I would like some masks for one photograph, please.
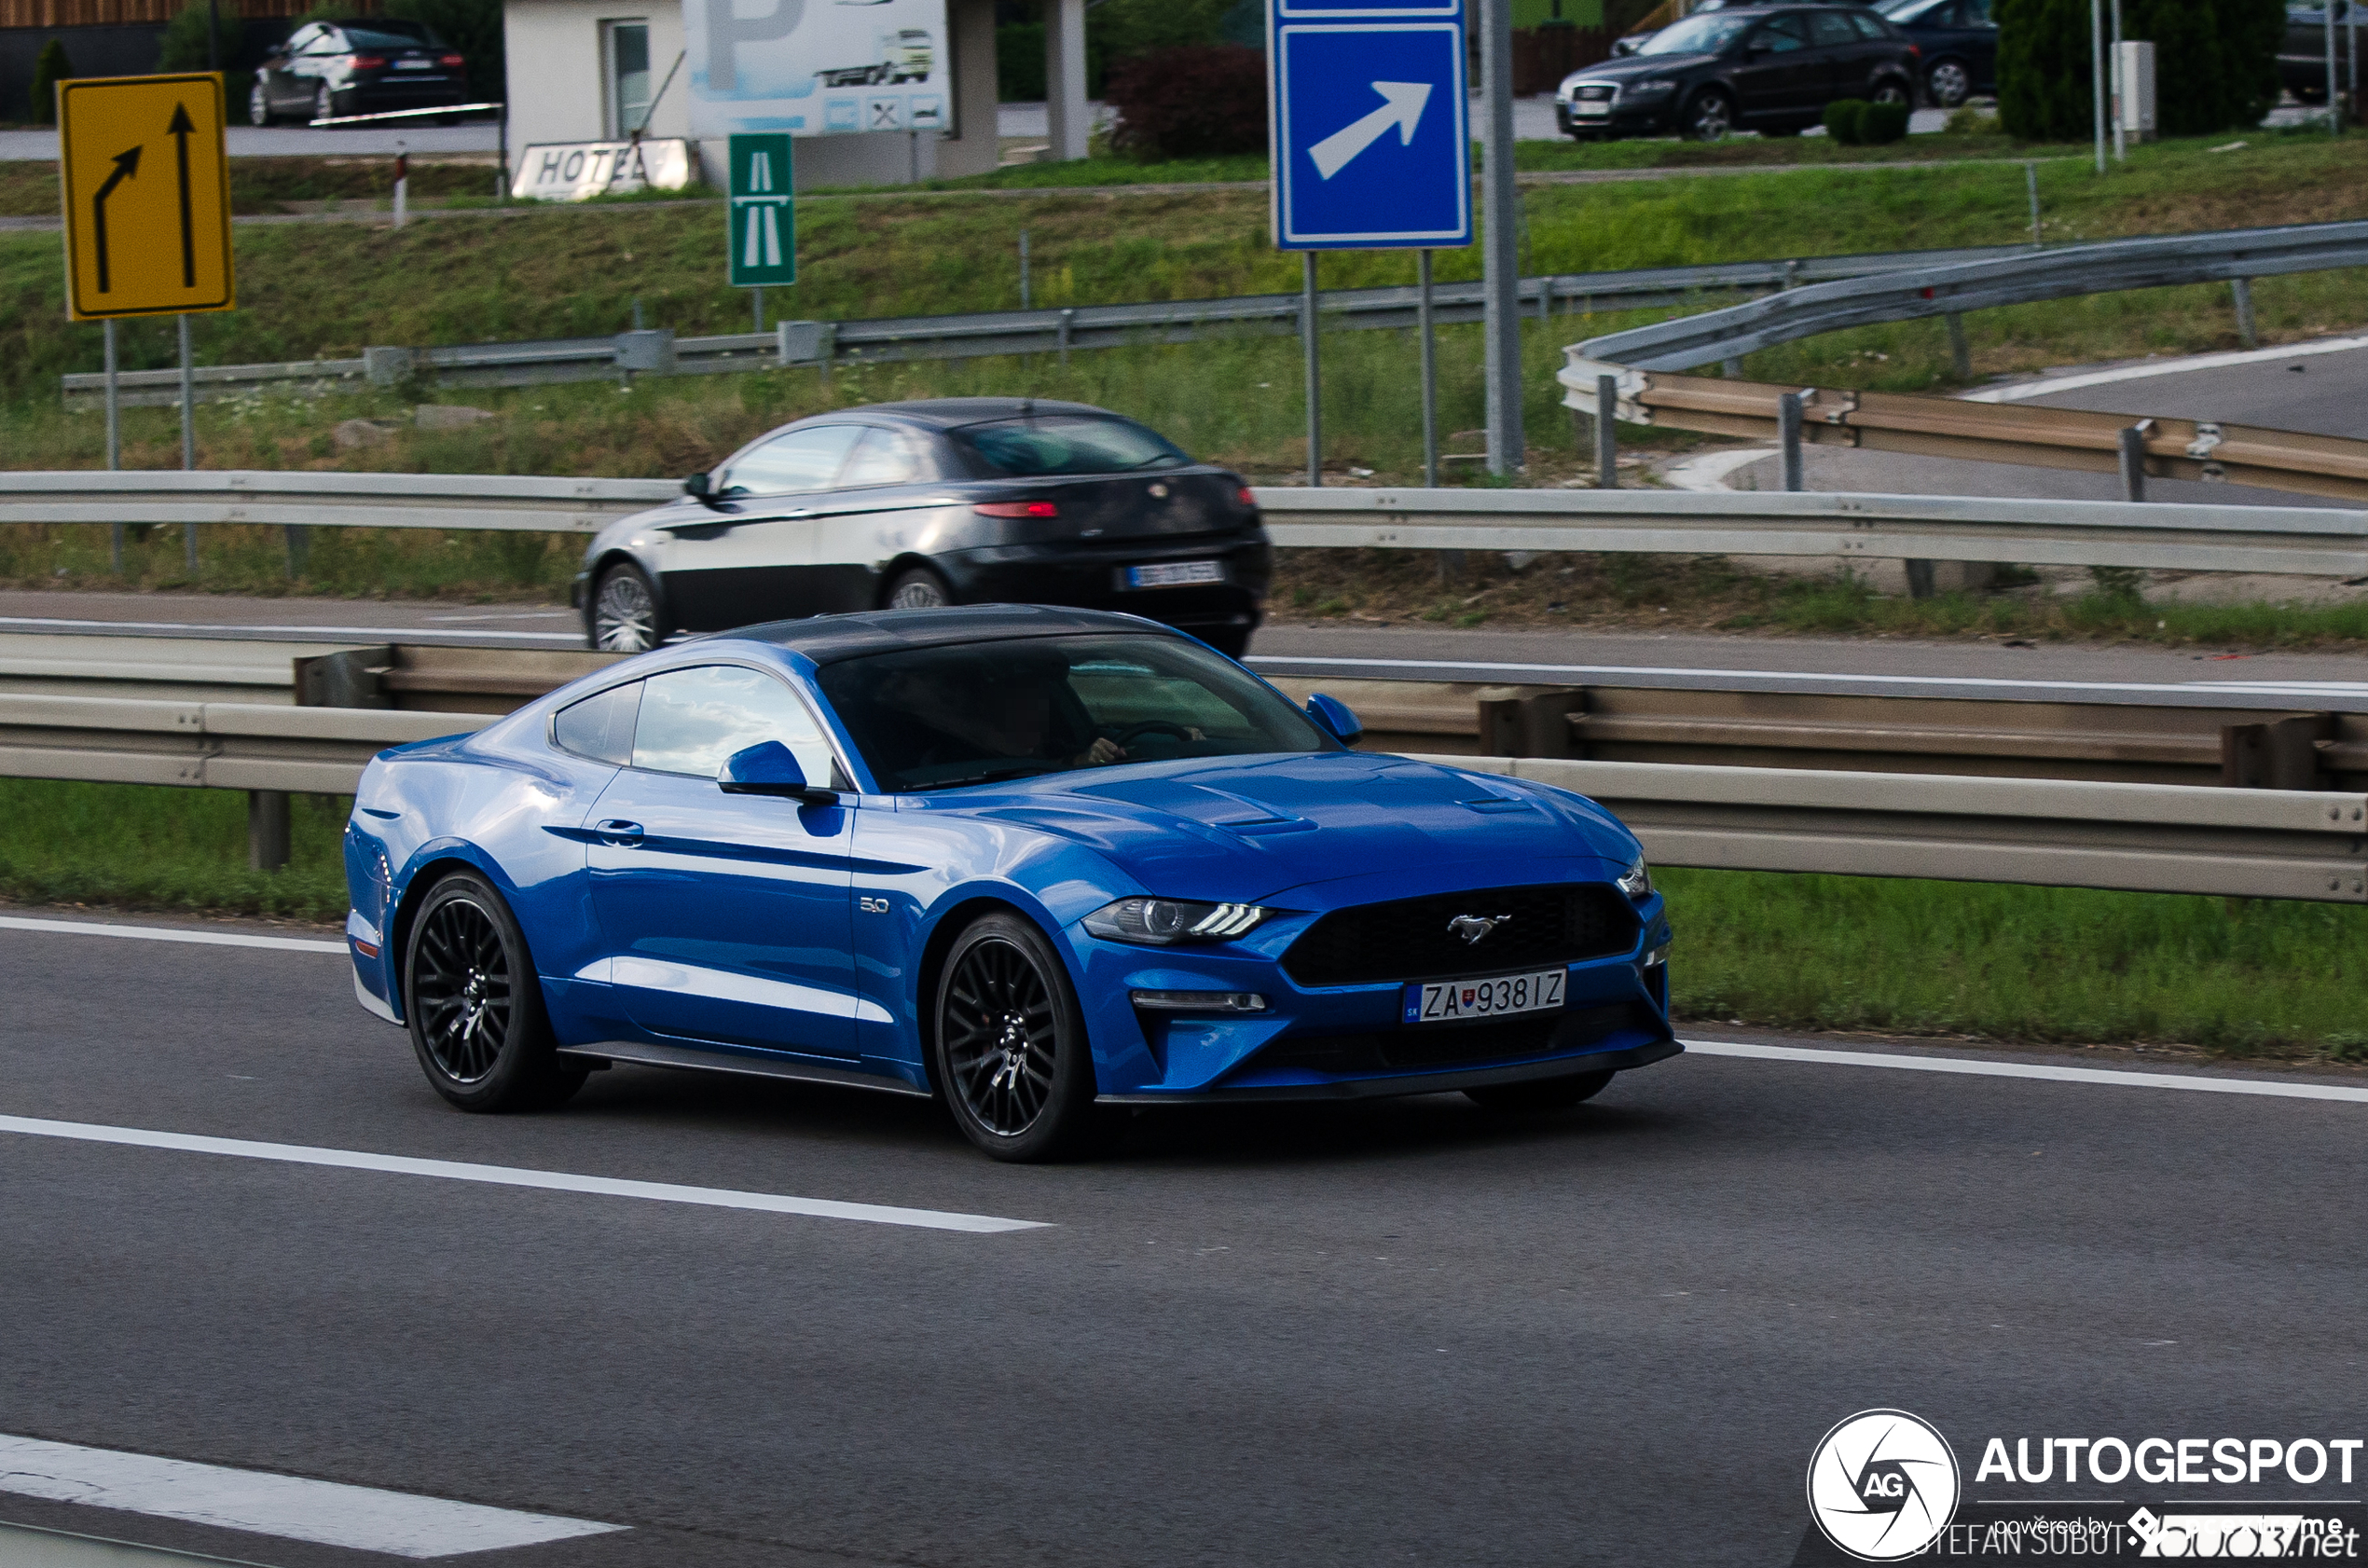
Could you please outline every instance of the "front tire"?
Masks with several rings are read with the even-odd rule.
[[[938,572],[926,567],[910,569],[892,581],[886,597],[887,607],[894,609],[931,609],[947,607],[955,602],[951,588]]]
[[[335,96],[331,89],[324,83],[318,87],[315,97],[313,117],[315,121],[330,119],[336,117]]]
[[[266,128],[271,125],[274,118],[263,81],[259,77],[251,87],[248,110],[250,124],[257,128]]]
[[[1096,1128],[1095,1079],[1082,1015],[1065,970],[1049,941],[1032,923],[1015,914],[997,913],[981,916],[960,933],[945,958],[934,1001],[931,1049],[938,1085],[957,1125],[973,1145],[999,1162],[1032,1162],[1058,1159],[1086,1148]]]
[[[1466,1096],[1485,1110],[1504,1112],[1535,1112],[1566,1109],[1591,1098],[1608,1085],[1615,1075],[1610,1071],[1597,1071],[1540,1080],[1466,1090]]]
[[[1971,95],[1971,77],[1964,63],[1952,60],[1936,62],[1928,73],[1927,84],[1930,102],[1936,108],[1953,110],[1962,105]]]
[[[1687,137],[1703,142],[1716,142],[1733,131],[1733,107],[1724,93],[1714,90],[1706,90],[1696,97],[1687,107],[1683,119]]]
[[[1871,103],[1911,106],[1909,90],[1907,86],[1894,78],[1887,78],[1874,88]]]
[[[604,571],[595,585],[589,640],[595,651],[633,653],[650,651],[664,642],[671,630],[660,608],[654,585],[640,568],[629,562],[620,562]]]
[[[431,888],[411,925],[403,970],[405,1015],[416,1053],[434,1089],[448,1102],[467,1111],[494,1112],[544,1108],[560,1104],[581,1087],[588,1070],[558,1058],[530,950],[506,903],[489,883],[474,873],[459,872],[443,877]]]

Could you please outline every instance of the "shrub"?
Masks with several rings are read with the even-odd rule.
[[[2205,134],[2257,124],[2279,94],[2275,58],[2283,32],[2283,10],[2278,0],[2132,0],[2124,12],[2124,37],[2155,42],[2157,129],[2165,136]],[[1998,106],[2004,131],[2021,140],[2081,141],[2094,133],[2090,13],[2088,0],[1999,0]]]
[[[71,78],[73,69],[62,40],[53,37],[45,44],[37,57],[29,95],[30,117],[36,124],[55,123],[57,113],[55,87],[58,82]]]
[[[238,6],[229,0],[217,0],[214,9],[217,20],[214,31],[215,58],[210,62],[207,42],[208,0],[190,0],[170,20],[160,38],[158,70],[167,72],[202,71],[217,68],[228,73],[240,65],[244,49],[244,34]]]
[[[1950,135],[1970,136],[1998,133],[2000,127],[1998,115],[1969,104],[1961,107],[1951,113],[1946,124],[1946,132]]]
[[[1865,105],[1856,126],[1858,142],[1867,145],[1887,144],[1901,140],[1907,133],[1911,111],[1907,103],[1874,103]]]
[[[1111,66],[1106,98],[1117,117],[1111,141],[1114,149],[1146,160],[1259,152],[1267,148],[1265,62],[1261,51],[1236,45],[1178,47],[1150,51]]]
[[[1864,118],[1871,106],[1866,101],[1856,99],[1840,99],[1828,103],[1824,111],[1823,121],[1824,127],[1836,142],[1848,145],[1861,145]]]

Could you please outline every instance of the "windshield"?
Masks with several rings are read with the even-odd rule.
[[[1692,15],[1655,34],[1638,48],[1638,55],[1662,55],[1718,52],[1754,22],[1755,17],[1723,13]]]
[[[1945,2],[1945,0],[1877,0],[1872,8],[1895,23],[1905,23],[1921,17]]]
[[[1163,438],[1139,423],[1111,416],[1048,414],[964,427],[950,433],[992,474],[1022,477],[1106,474],[1187,464],[1191,458]]]
[[[1198,644],[1169,637],[1118,635],[1018,640],[884,653],[823,666],[818,681],[883,791],[892,793],[934,791],[1130,762],[1267,753],[1308,753],[1338,748],[1304,714],[1258,679]]]

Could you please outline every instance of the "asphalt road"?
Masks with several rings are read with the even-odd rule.
[[[2361,1372],[2354,1338],[2368,1221],[2326,1184],[2355,1162],[2367,1104],[1690,1055],[1628,1076],[1590,1107],[1540,1119],[1496,1119],[1456,1100],[1142,1118],[1109,1157],[1064,1168],[996,1167],[921,1102],[617,1068],[557,1114],[478,1120],[442,1107],[395,1032],[354,1009],[340,956],[0,929],[0,1115],[1015,1217],[1045,1228],[975,1235],[1,1133],[0,1432],[626,1525],[623,1531],[477,1554],[486,1568],[846,1564],[1770,1564],[1790,1561],[1806,1525],[1801,1477],[1818,1436],[1852,1410],[1901,1406],[1950,1433],[1968,1465],[1983,1433],[2348,1431]],[[0,1518],[297,1568],[394,1561],[380,1554],[21,1494],[26,1480],[0,1476]]]

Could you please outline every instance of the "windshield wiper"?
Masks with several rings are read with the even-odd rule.
[[[1050,764],[1034,763],[994,769],[965,777],[943,781],[929,786],[929,789],[952,789],[1019,777],[1047,774],[1061,770]]]

